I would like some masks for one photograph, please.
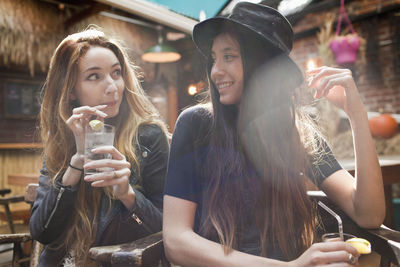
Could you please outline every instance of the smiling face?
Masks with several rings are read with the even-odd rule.
[[[239,104],[243,91],[244,76],[242,59],[240,50],[240,46],[237,40],[227,33],[221,33],[214,39],[211,52],[213,63],[211,70],[211,79],[213,82],[220,95],[220,102],[225,105]]]
[[[123,96],[125,85],[121,72],[121,66],[119,61],[115,54],[110,49],[98,46],[91,46],[88,50],[85,55],[80,58],[78,64],[78,72],[77,79],[71,98],[73,100],[78,100],[81,106],[87,106],[108,105],[103,111],[107,114],[109,119],[118,115],[120,106]]]

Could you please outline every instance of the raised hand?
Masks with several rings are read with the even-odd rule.
[[[360,255],[354,247],[347,243],[342,241],[334,242],[315,243],[307,250],[297,259],[289,263],[289,266],[305,267],[308,266],[341,266],[345,267],[350,266],[358,266],[358,258]]]
[[[101,110],[107,107],[106,105],[93,106],[95,107],[83,106],[73,109],[73,112],[70,118],[66,122],[67,126],[70,128],[74,135],[77,150],[77,154],[84,155],[84,145],[85,125],[87,125],[89,121],[92,116],[97,116],[102,119],[106,118],[108,115]]]
[[[129,178],[131,173],[130,169],[131,165],[126,159],[124,155],[118,151],[115,147],[111,146],[101,146],[103,147],[98,147],[92,150],[92,153],[99,154],[104,154],[108,153],[112,155],[112,159],[108,159],[94,160],[89,162],[84,165],[84,169],[88,170],[89,169],[105,168],[105,167],[114,169],[111,171],[107,171],[85,176],[84,180],[87,182],[90,182],[93,187],[103,187],[112,186],[113,190],[114,196],[119,199],[123,198],[129,193],[133,192],[130,186],[129,182]]]
[[[314,69],[307,72],[308,80],[309,81],[308,86],[315,89],[315,93],[314,97],[317,98],[325,97],[330,102],[344,111],[350,117],[361,110],[364,110],[364,106],[362,102],[350,70],[346,69],[334,68],[324,66],[319,68]]]

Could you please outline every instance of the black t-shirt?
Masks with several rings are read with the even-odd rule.
[[[211,113],[203,107],[196,106],[185,110],[179,117],[176,124],[171,144],[168,169],[164,191],[164,194],[169,195],[191,201],[197,204],[195,219],[194,231],[199,234],[199,228],[203,219],[207,217],[208,211],[204,204],[203,199],[207,198],[206,191],[208,185],[202,177],[202,172],[198,169],[204,167],[205,158],[210,145],[206,140],[205,135],[207,135],[212,119]],[[328,145],[324,142],[321,146],[325,151],[321,154],[322,158],[312,163],[312,180],[318,185],[322,183],[325,178],[342,168],[334,157]],[[256,255],[261,255],[261,249],[258,230],[256,225],[255,220],[249,220],[243,232],[238,234],[241,236],[237,250]],[[282,252],[275,250],[271,247],[268,251],[269,258],[283,259]],[[251,201],[244,199],[245,204],[252,205]],[[253,218],[250,207],[248,218]],[[253,183],[260,183],[259,179],[253,179]],[[218,242],[217,238],[212,240]]]

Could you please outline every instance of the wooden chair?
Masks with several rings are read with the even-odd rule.
[[[25,204],[25,199],[23,194],[9,196],[5,196],[5,194],[11,193],[11,189],[2,189],[0,192],[1,197],[0,200],[0,205],[2,205],[5,210],[0,211],[0,220],[7,222],[9,227],[10,233],[17,233],[14,221],[23,221],[25,227],[21,227],[23,232],[29,231],[28,230],[27,226],[29,221],[30,215],[30,207]],[[8,184],[12,186],[21,186],[25,188],[28,184],[33,183],[37,183],[39,175],[37,174],[9,174],[8,177]],[[9,207],[11,206],[16,204],[16,203],[20,204],[16,207]]]
[[[13,243],[13,253],[12,266],[15,267],[20,266],[24,263],[29,263],[31,267],[37,266],[38,262],[38,258],[40,254],[41,248],[40,242],[33,241],[29,231],[25,233],[0,234],[0,244],[6,244]],[[25,202],[32,205],[36,197],[36,189],[38,186],[38,184],[35,183],[27,185],[25,194],[22,196]],[[26,256],[21,248],[21,243],[29,242],[27,241],[32,241],[32,243],[30,255]]]
[[[162,236],[160,232],[130,243],[113,246],[94,247],[90,249],[89,256],[94,260],[102,264],[102,266],[157,266],[156,263],[161,262],[163,266],[170,266],[165,257],[163,249]],[[396,266],[400,265],[400,232],[392,230],[382,225],[380,228],[371,230],[361,228],[356,224],[343,212],[327,198],[323,192],[319,191],[309,191],[308,193],[311,199],[316,202],[321,201],[341,216],[343,223],[344,232],[366,239],[370,241],[374,252],[380,255],[380,267],[388,267],[392,264]],[[324,210],[319,209],[319,211],[322,227],[320,230],[321,234],[325,232],[338,232],[338,227],[336,219]]]

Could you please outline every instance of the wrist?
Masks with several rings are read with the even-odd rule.
[[[349,121],[352,128],[365,127],[369,127],[368,116],[366,111],[364,110],[360,110],[360,111],[351,115],[347,115],[349,116]]]
[[[82,169],[83,171],[84,159],[84,155],[82,154],[77,153],[75,154],[71,157],[71,159],[69,165],[74,167],[78,169]]]
[[[135,193],[132,187],[129,185],[128,191],[125,194],[118,196],[118,198],[128,209],[129,211],[135,205],[136,199]]]
[[[364,105],[361,103],[358,105],[353,105],[350,110],[347,110],[346,114],[350,120],[354,119],[365,118],[363,117],[367,118],[367,112]]]

